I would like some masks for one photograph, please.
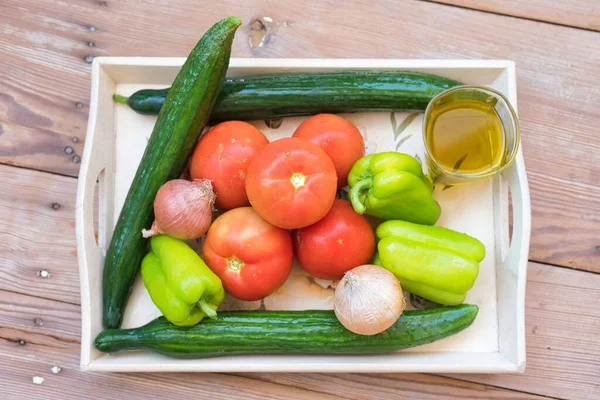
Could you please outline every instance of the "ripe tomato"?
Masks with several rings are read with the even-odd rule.
[[[246,180],[246,192],[251,204],[260,216],[272,224],[281,228],[290,229],[300,228],[315,223],[327,214],[335,199],[337,182],[334,164],[327,154],[317,146],[307,141],[296,138],[284,138],[270,143],[261,150],[252,161],[248,167]]]
[[[193,179],[211,179],[216,196],[216,207],[224,210],[249,205],[245,190],[245,176],[248,165],[259,150],[269,142],[265,135],[249,123],[238,121],[229,121],[218,124],[202,136],[194,151],[190,164],[190,174]]]
[[[341,188],[347,186],[347,177],[354,163],[364,156],[365,152],[365,146],[363,138],[360,132],[352,123],[345,119],[336,115],[330,114],[319,114],[305,120],[294,132],[293,136],[307,140],[321,147],[330,157],[334,163],[338,180],[338,187]]]
[[[350,202],[340,199],[336,199],[330,211],[323,219],[312,225],[298,230],[293,233],[294,251],[302,268],[315,277],[323,279],[341,279],[346,271],[369,262],[375,250],[375,237],[373,229],[367,218],[355,212]]]
[[[205,239],[202,251],[205,262],[209,267],[222,281],[225,290],[233,296],[241,300],[252,301],[262,299],[275,291],[284,283],[291,271],[293,260],[293,248],[290,234],[285,230],[274,226],[265,221],[250,207],[241,207],[226,212],[217,218],[210,227]]]

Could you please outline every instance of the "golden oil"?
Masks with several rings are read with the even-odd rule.
[[[502,122],[496,111],[496,99],[492,97],[483,100],[463,99],[447,99],[429,110],[428,123],[425,129],[425,138],[428,149],[432,158],[445,170],[460,174],[476,174],[491,170],[496,167],[502,162],[505,151],[504,144],[504,135]]]

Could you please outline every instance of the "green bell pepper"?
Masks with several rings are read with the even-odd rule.
[[[433,188],[432,184],[423,173],[421,165],[414,157],[406,154],[394,152],[384,152],[365,156],[355,163],[348,176],[348,181],[350,188],[348,196],[356,212],[360,214],[366,214],[386,220],[401,220],[430,225],[435,224],[440,216],[441,208],[432,196]]]
[[[224,297],[224,290],[221,281],[217,275],[213,273],[196,252],[183,241],[164,235],[158,235],[151,238],[151,252],[146,255],[142,262],[141,269],[142,278],[153,302],[166,318],[175,325],[186,326],[195,325],[206,316],[213,318],[217,315],[216,311]]]
[[[465,299],[467,291],[471,289],[477,277],[479,270],[479,263],[484,259],[486,252],[484,245],[478,240],[466,234],[438,226],[419,225],[404,221],[388,221],[380,224],[376,231],[378,242],[377,248],[378,252],[375,257],[373,263],[385,268],[394,274],[400,282],[402,289],[437,303],[447,305],[457,305],[462,303]]]

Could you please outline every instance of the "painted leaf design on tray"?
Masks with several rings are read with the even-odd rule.
[[[400,139],[396,145],[396,150],[398,151],[402,144],[412,136],[411,134]]]
[[[408,135],[401,138],[402,134],[419,115],[419,113],[410,113],[399,125],[394,112],[391,112],[390,116],[390,120],[394,136],[394,142],[396,142],[396,150],[398,151],[402,144],[413,135]]]
[[[415,154],[414,157],[421,165],[423,164],[421,159],[419,155],[417,154]]]
[[[466,153],[458,159],[455,164],[452,170],[452,172],[456,172],[457,171],[468,156],[468,153]],[[453,187],[452,185],[445,184],[442,190],[443,191],[444,191]]]
[[[394,138],[396,138],[396,134],[397,122],[395,116],[395,114],[392,110],[391,114],[391,118],[390,116],[391,122],[392,130],[394,134]]]

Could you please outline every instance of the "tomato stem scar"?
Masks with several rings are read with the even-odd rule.
[[[303,174],[299,173],[294,173],[290,179],[290,181],[296,190],[297,189],[300,187],[304,186],[306,178]]]
[[[235,256],[227,259],[227,264],[229,269],[236,272],[240,270],[244,265],[244,263],[236,257]]]

